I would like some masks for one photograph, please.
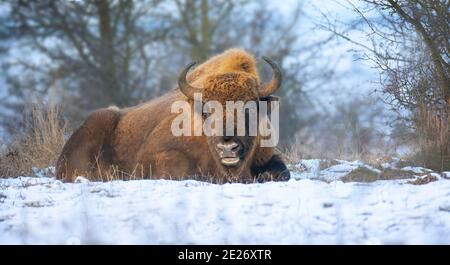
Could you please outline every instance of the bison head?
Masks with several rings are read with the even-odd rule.
[[[234,111],[227,108],[226,102],[255,102],[254,106],[259,106],[258,101],[269,101],[275,97],[270,96],[281,86],[281,72],[278,66],[274,62],[264,56],[263,58],[271,67],[273,71],[272,79],[268,83],[260,84],[258,77],[250,73],[240,71],[212,75],[206,78],[202,88],[194,87],[187,82],[186,76],[190,69],[195,63],[188,65],[180,75],[178,81],[179,88],[184,95],[193,100],[195,93],[201,93],[203,102],[213,101],[220,102],[223,106],[223,129],[223,136],[213,136],[207,137],[207,141],[210,153],[216,162],[223,175],[234,176],[249,174],[249,163],[252,159],[255,149],[260,142],[259,132],[255,135],[249,134],[250,115],[248,111],[254,111],[259,112],[259,108],[248,110],[245,114],[245,133],[238,135],[237,130],[236,116],[234,115]],[[234,120],[232,121],[234,133],[232,137],[227,132],[226,125],[231,116]],[[228,111],[233,111],[231,115],[225,115]],[[203,119],[207,118],[208,114],[203,114]]]

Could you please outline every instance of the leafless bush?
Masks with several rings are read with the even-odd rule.
[[[385,1],[373,0],[365,0],[357,3],[347,1],[347,7],[355,12],[358,19],[352,23],[343,23],[326,17],[323,26],[341,38],[354,44],[361,48],[360,58],[370,61],[380,73],[380,79],[381,91],[385,94],[387,102],[395,109],[399,111],[406,111],[410,114],[408,118],[415,132],[414,147],[418,147],[417,156],[423,161],[436,160],[432,163],[425,162],[437,170],[450,169],[449,133],[450,93],[450,86],[448,56],[449,49],[448,26],[448,1],[408,0],[389,0]],[[363,33],[369,41],[367,44],[360,41],[350,35],[351,32]],[[346,25],[344,30],[340,29],[338,25]]]
[[[39,104],[34,104],[29,114],[25,114],[25,130],[16,137],[17,138],[5,147],[0,154],[0,177],[10,176],[29,175],[32,171],[32,167],[43,168],[54,165],[64,144],[67,128],[61,118],[61,110],[55,106],[47,106]]]

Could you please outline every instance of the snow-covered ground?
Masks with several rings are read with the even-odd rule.
[[[450,180],[437,175],[437,180],[424,185],[414,185],[405,180],[381,180],[369,183],[341,182],[341,177],[356,167],[363,166],[360,162],[340,162],[321,171],[318,160],[308,160],[297,166],[302,167],[289,182],[272,182],[261,184],[229,184],[219,185],[195,181],[145,180],[130,181],[63,183],[39,171],[34,177],[0,179],[0,244],[9,244],[200,244],[450,244]],[[420,168],[407,168],[419,174],[427,171]]]

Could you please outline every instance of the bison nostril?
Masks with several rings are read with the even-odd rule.
[[[228,142],[226,143],[221,143],[217,144],[218,149],[224,151],[237,151],[239,147],[239,145],[235,142]]]
[[[234,144],[231,148],[232,151],[238,151],[239,149],[239,145],[236,143],[234,143]]]
[[[236,148],[238,145],[237,143],[233,142],[228,144],[228,148],[232,150]]]
[[[231,140],[232,138],[232,136],[223,136],[223,140],[226,142]]]

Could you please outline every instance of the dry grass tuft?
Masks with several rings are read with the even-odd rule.
[[[191,180],[214,184],[239,183],[251,184],[252,183],[259,183],[271,181],[278,181],[271,176],[260,175],[251,179],[243,179],[239,177],[225,176],[215,176],[208,173],[196,175],[185,175],[177,178],[166,175],[161,176],[147,175],[144,174],[145,170],[141,165],[137,166],[132,172],[125,172],[121,170],[115,164],[106,169],[100,165],[97,158],[97,163],[93,166],[95,173],[89,176],[80,176],[75,178],[75,182],[83,182],[84,180],[106,182],[119,180],[123,181],[144,180],[144,179],[151,180],[163,179],[168,180]]]
[[[431,145],[423,145],[409,158],[414,164],[422,166],[437,171],[450,171],[450,160],[449,156],[445,157],[441,154],[440,147],[435,145],[429,144]]]
[[[292,145],[284,147],[282,152],[285,159],[287,163],[291,164],[295,164],[299,163],[303,159],[320,159],[324,161],[332,161],[336,159],[351,161],[358,160],[368,164],[376,166],[389,161],[392,158],[388,155],[385,155],[389,152],[382,153],[368,152],[360,153],[352,151],[335,150],[327,149],[323,149],[323,146],[316,144],[307,142],[300,142],[297,137]]]
[[[427,176],[417,178],[417,179],[413,181],[411,181],[407,182],[410,184],[417,185],[422,185],[427,184],[431,182],[437,181],[439,179],[435,176],[430,174],[425,175]]]
[[[46,106],[42,104],[34,104],[30,112],[25,118],[25,127],[23,132],[18,134],[15,140],[8,145],[4,150],[0,150],[0,177],[7,177],[25,175],[31,175],[33,167],[42,168],[55,165],[58,156],[62,149],[65,142],[65,137],[67,130],[66,124],[61,117],[61,110],[55,106]]]
[[[353,170],[345,176],[340,179],[344,182],[373,182],[380,179],[379,177],[380,175],[379,173],[365,167],[360,167],[358,168]]]

